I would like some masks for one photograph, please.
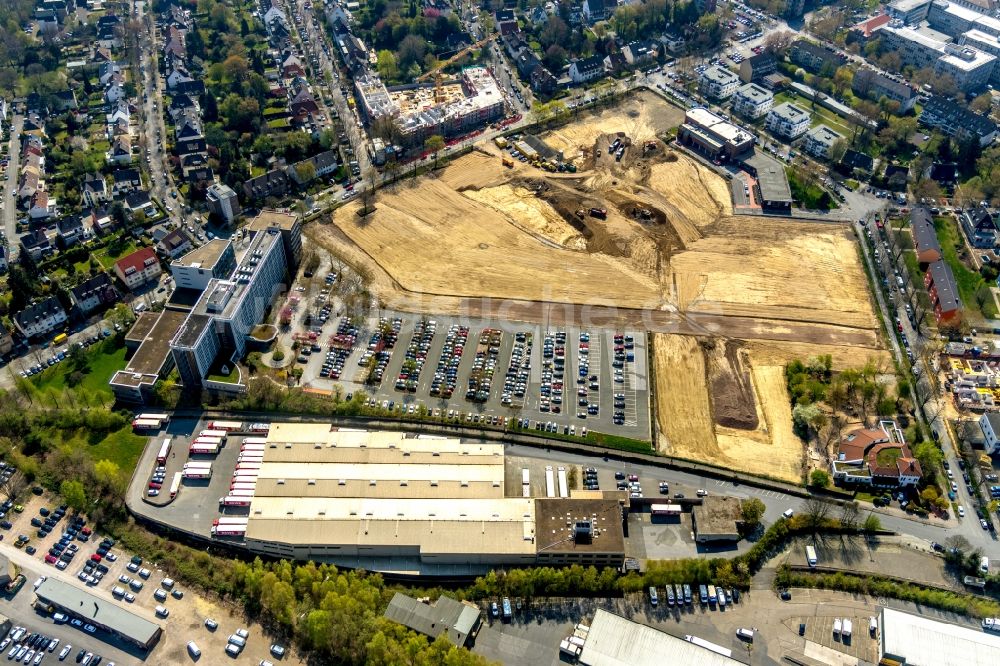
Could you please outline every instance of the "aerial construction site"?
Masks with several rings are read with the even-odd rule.
[[[411,312],[455,314],[553,324],[628,325],[650,331],[655,414],[654,445],[664,453],[795,481],[802,480],[806,451],[793,432],[783,370],[787,360],[831,353],[835,367],[859,366],[870,358],[884,359],[865,276],[850,226],[733,214],[728,181],[666,140],[682,119],[684,113],[650,93],[638,93],[614,108],[581,116],[561,128],[536,137],[570,169],[542,168],[486,140],[438,172],[380,189],[374,213],[359,217],[360,203],[350,203],[335,213],[332,225],[313,225],[307,233],[371,275],[371,287],[385,306]]]

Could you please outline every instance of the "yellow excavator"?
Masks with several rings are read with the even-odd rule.
[[[443,69],[456,62],[470,53],[495,39],[500,36],[500,32],[495,32],[471,45],[460,50],[447,59],[441,62],[434,68],[416,78],[414,82],[421,83],[433,76],[435,79],[435,103],[440,103],[444,101],[443,93],[442,89],[444,77]]]

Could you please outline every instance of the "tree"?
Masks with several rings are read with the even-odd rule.
[[[832,164],[837,164],[843,159],[848,147],[847,141],[843,139],[837,139],[828,150],[827,157]]]
[[[816,497],[809,497],[803,505],[803,514],[805,522],[807,528],[816,531],[824,525],[831,510],[831,504]]]
[[[880,518],[873,513],[870,513],[865,520],[863,526],[863,530],[867,533],[872,533],[882,529]]]
[[[754,497],[743,501],[741,507],[741,511],[744,524],[749,528],[753,528],[760,524],[766,509],[765,503],[758,498]]]
[[[434,168],[437,169],[438,152],[445,147],[445,143],[444,138],[440,135],[432,135],[425,140],[424,146],[426,151],[433,153],[434,159]]]
[[[856,529],[860,512],[859,503],[851,501],[852,502],[846,502],[842,505],[840,522],[843,528],[850,530]]]
[[[79,481],[73,480],[64,480],[60,485],[60,494],[68,506],[78,512],[82,512],[86,509],[87,503],[86,496],[83,484]]]
[[[829,475],[825,470],[819,469],[814,469],[810,475],[810,485],[821,488],[824,488],[828,486],[830,481]]]
[[[395,55],[391,51],[387,50],[380,50],[377,55],[377,69],[382,80],[388,83],[397,79],[399,72]]]

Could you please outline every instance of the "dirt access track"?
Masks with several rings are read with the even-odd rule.
[[[633,97],[614,110],[587,116],[541,138],[578,164],[578,173],[551,173],[517,161],[513,169],[502,166],[498,149],[488,142],[434,174],[379,190],[375,213],[359,218],[360,203],[354,201],[336,211],[332,225],[310,225],[306,231],[314,240],[367,271],[373,278],[373,290],[387,306],[410,311],[450,313],[523,320],[615,325],[640,325],[649,330],[756,340],[779,340],[874,349],[878,345],[872,310],[854,242],[847,227],[760,217],[733,216],[726,182],[715,173],[655,139],[679,121],[681,113],[649,93]],[[620,162],[606,149],[616,138],[629,145]],[[588,215],[589,208],[606,208],[606,220]]]

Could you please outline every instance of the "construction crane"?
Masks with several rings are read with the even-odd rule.
[[[416,78],[415,82],[420,83],[428,79],[433,76],[435,79],[435,103],[441,103],[443,100],[442,86],[444,77],[443,70],[447,67],[461,59],[473,51],[488,43],[499,36],[500,32],[495,32],[471,45],[462,49],[447,59],[441,62],[435,67]]]

